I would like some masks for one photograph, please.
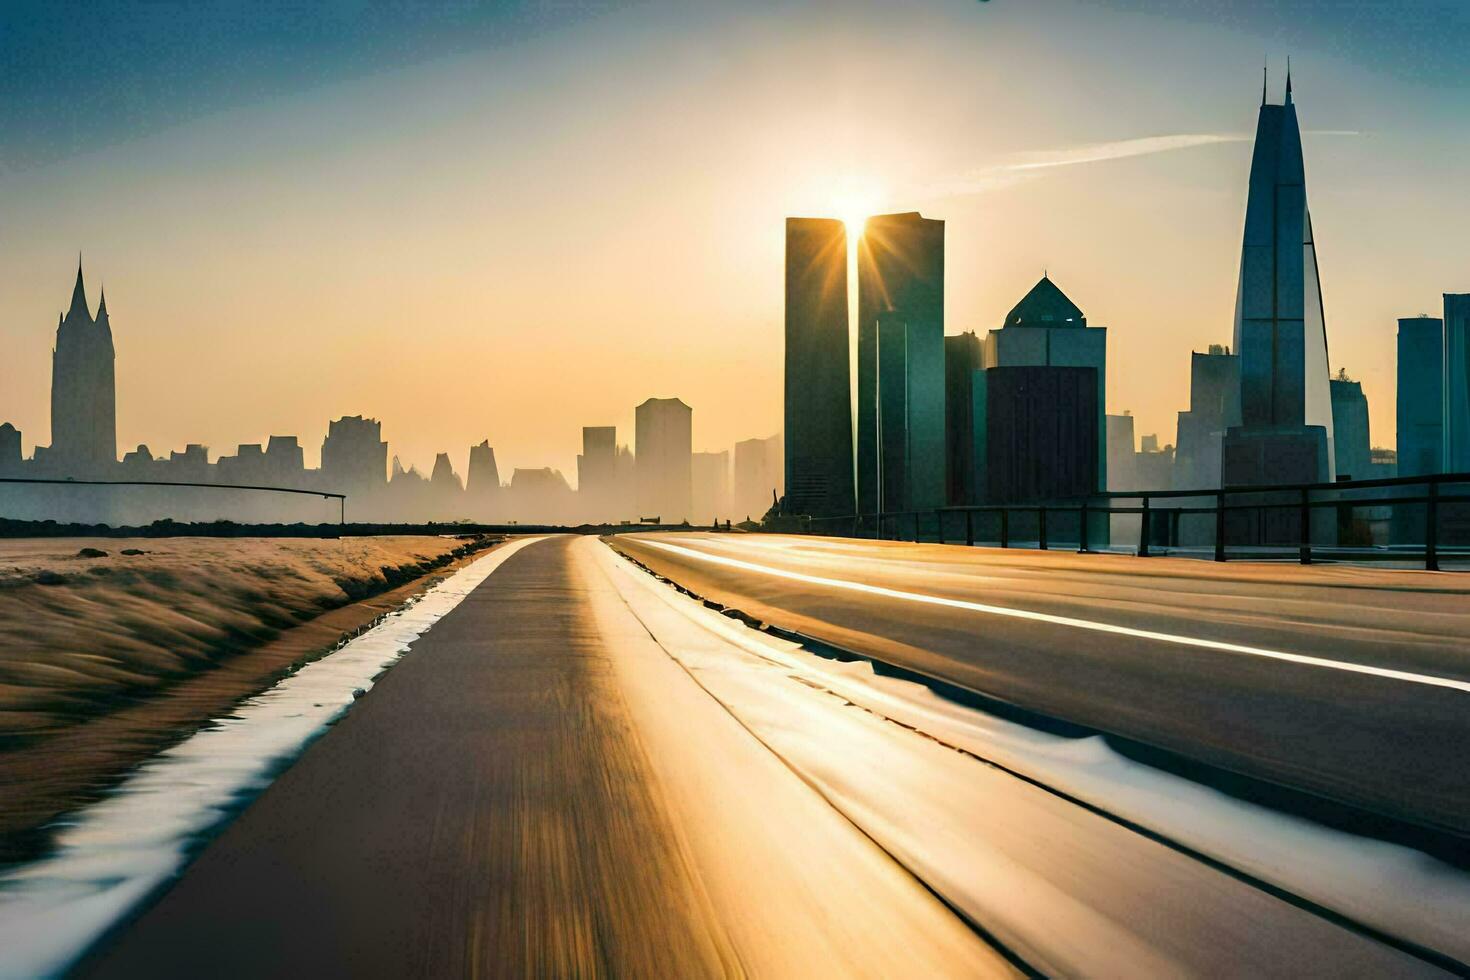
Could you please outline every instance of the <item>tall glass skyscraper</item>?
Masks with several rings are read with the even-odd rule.
[[[851,391],[849,363],[847,240],[844,222],[836,219],[788,218],[786,224],[785,314],[785,462],[786,508],[789,513],[817,516],[842,516],[854,513]]]
[[[1249,485],[1330,481],[1334,479],[1331,393],[1324,316],[1311,221],[1307,203],[1300,131],[1288,76],[1284,104],[1261,104],[1250,174],[1234,330],[1234,347],[1239,356],[1241,425],[1227,430],[1222,451],[1222,477],[1224,484]]]
[[[869,217],[858,248],[857,405],[857,490],[860,513],[876,513],[880,506],[888,510],[928,510],[945,504],[945,378],[943,324],[944,302],[944,223],[913,212]],[[883,386],[879,376],[879,320],[884,313],[896,313],[898,318],[889,318],[896,338],[899,321],[903,323],[904,432],[904,462],[883,456],[883,443],[896,445],[891,425],[885,434],[880,402],[880,386],[891,393],[894,385]],[[883,487],[903,486],[902,500],[884,499]],[[904,468],[901,481],[891,470],[896,464]],[[889,367],[897,370],[897,360],[889,358]]]

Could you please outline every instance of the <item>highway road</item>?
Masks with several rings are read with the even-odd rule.
[[[1458,835],[1470,835],[1470,578],[1459,574],[1362,568],[1210,562],[771,535],[653,534],[618,536],[613,545],[698,595],[771,624],[1041,713],[1165,749],[1219,767]]]
[[[1321,828],[1225,797],[1112,753],[1098,738],[1037,732],[855,663],[836,662],[730,618],[676,591],[593,537],[560,536],[523,545],[409,648],[409,652],[209,843],[180,876],[91,952],[74,972],[87,976],[1139,976],[1433,976],[1465,971],[1470,875],[1421,854]],[[855,562],[822,551],[863,546],[800,540],[659,534],[616,542],[654,564],[659,553],[753,577],[728,579],[771,606],[817,586],[765,588],[775,576],[709,562],[659,545],[813,571]],[[987,632],[952,623],[931,635],[966,635],[977,656]],[[931,628],[928,608],[907,611],[912,641]],[[896,550],[881,561],[911,563]]]

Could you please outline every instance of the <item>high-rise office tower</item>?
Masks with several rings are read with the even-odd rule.
[[[94,473],[117,462],[115,408],[115,352],[104,293],[95,318],[89,312],[80,262],[69,311],[59,319],[53,358],[51,401],[52,429],[51,448],[45,455],[49,467],[56,472],[79,476]]]
[[[980,490],[974,485],[973,436],[973,373],[983,368],[983,344],[974,331],[961,334],[944,338],[945,390],[946,495],[949,505],[977,504]]]
[[[943,341],[944,289],[944,223],[912,212],[869,217],[858,245],[858,277],[856,466],[858,507],[861,513],[875,513],[881,505],[895,510],[895,501],[880,502],[882,460],[880,451],[879,370],[879,314],[896,312],[903,323],[907,386],[904,396],[911,430],[907,434],[909,468],[905,475],[907,509],[931,509],[945,501],[945,387]]]
[[[787,218],[786,225],[785,282],[785,466],[788,513],[838,517],[854,511],[846,230],[841,219]]]
[[[640,517],[659,517],[663,523],[680,523],[692,517],[692,410],[678,398],[650,398],[635,409],[635,459],[637,508]]]
[[[1330,383],[1333,417],[1334,457],[1338,479],[1366,480],[1371,478],[1372,469],[1370,457],[1371,445],[1368,403],[1359,381],[1350,380],[1343,369]]]
[[[1240,358],[1241,424],[1227,430],[1222,449],[1222,476],[1224,484],[1251,485],[1332,481],[1335,472],[1332,433],[1332,412],[1324,316],[1312,228],[1307,203],[1300,132],[1288,75],[1284,104],[1266,104],[1263,90],[1249,180],[1233,344]],[[1287,520],[1273,537],[1296,537]]]
[[[1443,446],[1443,465],[1446,472],[1470,472],[1470,294],[1444,294]]]
[[[1405,477],[1443,472],[1444,358],[1444,322],[1440,318],[1421,316],[1398,319],[1396,421],[1398,474]]]

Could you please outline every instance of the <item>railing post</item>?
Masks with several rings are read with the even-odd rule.
[[[1088,521],[1089,507],[1088,498],[1084,497],[1079,508],[1079,553],[1088,553],[1089,549],[1088,544]]]
[[[1303,487],[1300,493],[1300,512],[1299,519],[1301,524],[1300,537],[1300,563],[1304,565],[1311,564],[1311,510],[1309,502],[1310,492],[1308,488]]]
[[[1214,559],[1217,563],[1226,561],[1225,542],[1225,502],[1226,496],[1223,488],[1217,492],[1215,547]]]
[[[974,543],[973,511],[965,510],[966,532],[966,545],[973,547]]]
[[[1139,546],[1137,553],[1139,557],[1149,557],[1150,531],[1150,499],[1146,494],[1141,497],[1141,526]]]
[[[1008,508],[1003,507],[1000,512],[1000,548],[1009,548]]]
[[[943,520],[943,513],[940,509],[936,508],[934,512],[936,519],[936,523],[937,543],[941,544],[945,544]]]
[[[1438,483],[1431,480],[1427,485],[1426,523],[1425,532],[1425,570],[1439,570],[1439,564],[1437,552],[1438,510]]]
[[[915,511],[912,515],[913,519],[913,537],[914,543],[919,543],[921,539],[920,512]]]
[[[1048,550],[1046,516],[1047,518],[1047,508],[1044,506],[1038,508],[1039,534],[1039,550]]]

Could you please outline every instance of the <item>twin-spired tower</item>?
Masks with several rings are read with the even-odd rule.
[[[80,262],[69,311],[59,319],[54,351],[51,396],[52,439],[47,458],[51,466],[70,476],[84,477],[116,463],[115,378],[115,353],[105,299],[102,295],[95,319],[89,310]]]
[[[1311,220],[1307,204],[1301,139],[1289,72],[1283,105],[1267,104],[1263,91],[1250,174],[1233,341],[1240,360],[1240,425],[1227,429],[1222,449],[1222,484],[1237,485],[1330,482],[1335,479],[1330,384],[1324,315]]]

